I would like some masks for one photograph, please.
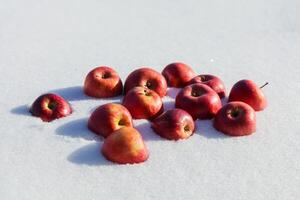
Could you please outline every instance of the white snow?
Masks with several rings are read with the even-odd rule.
[[[300,55],[300,0],[257,0],[247,1],[229,0],[153,1],[134,0],[123,1],[111,0],[92,0],[88,1],[70,0],[34,1],[0,0],[0,135],[0,200],[45,200],[120,199],[188,200],[192,199],[213,200],[217,199],[230,200],[265,200],[274,199],[295,200],[300,199],[300,129],[299,125],[300,103]],[[238,138],[226,137],[213,129],[210,121],[197,121],[197,132],[186,141],[173,142],[162,139],[151,131],[150,124],[144,120],[134,121],[135,125],[142,133],[150,152],[149,161],[139,165],[117,165],[105,160],[99,152],[102,141],[86,129],[86,121],[93,109],[102,104],[120,99],[97,100],[86,97],[82,94],[81,87],[86,74],[94,67],[101,65],[110,65],[118,71],[123,81],[132,70],[142,66],[148,66],[160,71],[169,63],[174,61],[182,61],[192,66],[197,73],[210,73],[220,76],[224,81],[228,91],[236,81],[246,78],[251,79],[259,84],[270,83],[264,90],[269,102],[268,108],[264,111],[257,113],[257,131],[253,136]],[[51,91],[60,94],[69,100],[75,112],[70,116],[50,123],[44,123],[40,119],[29,116],[28,107],[40,94]],[[168,108],[172,108],[174,99],[169,96],[164,99]],[[173,97],[177,94],[172,88],[169,95]]]

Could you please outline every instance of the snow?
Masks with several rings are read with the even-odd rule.
[[[89,199],[144,199],[175,200],[188,199],[261,200],[278,199],[293,200],[300,199],[300,137],[299,117],[300,111],[300,67],[300,28],[299,17],[300,2],[296,0],[237,1],[233,0],[150,1],[132,0],[124,1],[94,0],[86,1],[72,0],[34,1],[0,0],[0,114],[0,196],[1,200],[70,199],[76,200]],[[97,106],[109,102],[120,102],[120,98],[94,100],[84,96],[81,89],[85,75],[94,67],[100,65],[109,65],[118,71],[123,81],[132,70],[142,66],[148,66],[161,71],[169,62],[182,61],[192,66],[197,73],[210,73],[220,76],[225,83],[228,91],[235,82],[248,77],[261,85],[268,81],[269,85],[263,89],[268,99],[269,105],[265,111],[257,113],[257,131],[253,136],[238,138],[226,137],[213,129],[210,121],[196,121],[197,131],[189,140],[174,142],[164,140],[153,133],[148,122],[144,120],[134,121],[135,125],[142,133],[151,156],[147,162],[137,165],[117,165],[105,160],[99,152],[103,141],[87,130],[86,121],[90,114]],[[56,92],[70,101],[74,110],[71,116],[47,124],[29,115],[28,108],[35,98],[46,92]],[[167,107],[172,109],[176,90],[170,88],[169,96],[163,99]]]

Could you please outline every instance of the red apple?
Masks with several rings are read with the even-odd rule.
[[[190,114],[185,111],[181,109],[173,109],[165,112],[161,115],[152,121],[152,126],[151,126],[156,133],[162,137],[163,137],[170,140],[174,140],[185,139],[189,137],[193,134],[195,129],[195,125],[193,119]]]
[[[221,98],[225,97],[225,87],[223,81],[218,77],[213,75],[205,74],[201,74],[203,75],[199,75],[190,80],[189,84],[200,83],[201,83],[205,84],[211,87],[219,96]]]
[[[122,82],[119,76],[116,71],[109,67],[103,66],[101,66],[96,68],[89,72],[85,79],[84,86],[84,90],[85,94],[92,97],[101,98],[105,98],[117,96],[122,94],[123,87]]]
[[[59,118],[61,118],[71,114],[72,110],[69,104],[65,99],[58,95],[50,93],[46,94],[44,94],[40,96],[35,100],[30,109],[30,113],[31,112],[33,116],[39,117],[44,121],[49,122]]]
[[[219,131],[231,136],[242,136],[249,135],[256,131],[256,119],[255,112],[252,107],[245,103],[236,101],[235,102],[231,102],[225,105],[219,110],[214,119],[214,121],[213,126]]]
[[[131,89],[126,95],[123,100],[123,105],[129,110],[131,114],[134,119],[151,119],[157,116],[162,112],[163,112],[163,105],[162,101],[160,97],[156,92],[145,87],[138,86]]]
[[[92,131],[101,136],[106,137],[110,135],[113,132],[123,127],[133,127],[131,114],[129,112],[125,107],[120,104],[113,103],[109,103],[98,107],[91,115],[88,121],[88,128]]]
[[[161,97],[165,96],[167,91],[167,84],[165,78],[158,72],[152,69],[148,68],[140,68],[130,73],[125,82],[124,91],[125,89],[125,94],[134,87],[139,86],[143,86],[148,88],[149,89],[153,90]]]
[[[236,83],[235,83],[230,92],[228,102],[237,101],[241,101],[248,104],[256,111],[260,111],[266,108],[267,104],[267,101],[261,89],[263,87],[267,84],[267,83],[263,86],[260,89],[253,81],[249,80],[241,80]]]
[[[186,86],[192,78],[196,76],[195,72],[192,69],[192,68],[187,65],[183,63],[177,63],[172,63],[166,66],[162,72],[162,74],[165,78],[169,87],[177,87],[177,88]]]
[[[148,159],[149,155],[148,151],[145,145],[141,135],[137,130],[131,127],[124,127],[120,129],[119,129],[111,134],[106,138],[102,147],[102,154],[109,160],[116,163],[123,164],[129,164],[140,163],[145,161]]]
[[[217,93],[207,85],[199,83],[189,85],[182,89],[176,97],[175,103],[175,107],[178,108],[184,109],[186,111],[195,119],[199,118],[200,119],[209,119],[213,117],[218,111],[221,107],[221,101]]]

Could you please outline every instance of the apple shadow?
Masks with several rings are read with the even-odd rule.
[[[153,131],[151,127],[151,122],[147,122],[140,124],[134,127],[135,128],[141,133],[142,137],[145,141],[156,141],[163,140],[163,138],[162,138]]]
[[[81,86],[72,86],[74,87],[69,87],[56,89],[48,91],[51,93],[54,93],[59,95],[63,97],[64,98],[69,101],[73,101],[86,100],[92,99],[94,98],[85,95]]]
[[[64,124],[56,129],[56,134],[62,136],[67,136],[73,138],[82,138],[86,140],[93,141],[101,141],[103,138],[97,135],[90,131],[87,127],[87,123],[88,119],[86,118],[81,118],[83,119],[79,119],[71,121],[65,124]]]
[[[171,97],[171,98],[175,99],[177,95],[181,89],[182,88],[168,88],[167,92],[167,96]]]
[[[29,116],[32,114],[29,112],[29,108],[30,109],[28,105],[20,105],[22,106],[18,106],[11,109],[10,112],[13,114],[20,115],[24,115]]]
[[[173,101],[165,101],[167,102],[163,102],[164,110],[165,111],[170,110],[175,108],[175,102]]]
[[[196,131],[195,133],[199,135],[203,136],[209,139],[222,139],[231,138],[228,136],[223,134],[215,129],[212,124],[213,122],[213,120],[196,120],[195,123],[196,127]]]
[[[105,158],[101,153],[100,148],[101,150],[101,146],[98,142],[94,142],[96,143],[89,144],[82,147],[76,150],[70,154],[67,158],[69,162],[80,165],[85,165],[94,166],[107,165],[105,166],[113,165],[113,163],[105,159]]]
[[[228,97],[226,96],[221,99],[222,106],[223,106],[228,103]]]

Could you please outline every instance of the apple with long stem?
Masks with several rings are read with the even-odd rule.
[[[249,105],[256,111],[260,111],[266,108],[267,106],[267,101],[265,96],[261,89],[267,85],[268,85],[268,82],[263,85],[264,86],[258,87],[252,80],[248,80],[244,79],[245,80],[241,80],[234,84],[234,85],[231,90],[229,95],[228,102],[237,101],[241,101],[248,104]]]

